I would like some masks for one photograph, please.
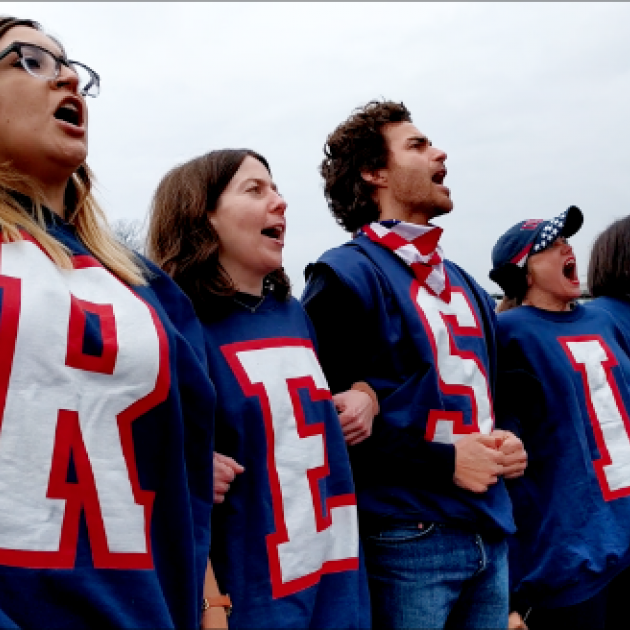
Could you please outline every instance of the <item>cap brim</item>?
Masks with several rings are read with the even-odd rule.
[[[582,211],[576,206],[570,206],[567,211],[565,222],[563,227],[559,233],[566,238],[569,238],[579,231],[581,228],[584,220]]]

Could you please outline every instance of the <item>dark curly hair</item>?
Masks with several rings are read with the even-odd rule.
[[[325,157],[320,167],[320,172],[324,180],[324,192],[330,209],[337,222],[346,230],[352,233],[366,224],[378,220],[379,210],[373,199],[374,186],[362,178],[361,172],[372,172],[387,166],[388,148],[381,129],[388,123],[412,122],[410,113],[403,103],[372,100],[364,106],[353,111],[350,117],[336,128],[328,137],[324,149]]]
[[[164,176],[155,192],[152,203],[147,240],[147,252],[149,257],[174,279],[191,300],[199,316],[205,319],[213,318],[216,311],[223,309],[224,299],[237,293],[237,288],[229,275],[219,262],[219,238],[207,215],[215,210],[220,197],[248,155],[258,160],[271,173],[267,159],[250,149],[224,149],[210,152],[174,168]],[[290,282],[283,268],[279,268],[268,275],[265,280],[265,286],[272,289],[275,295],[282,301],[290,296]]]

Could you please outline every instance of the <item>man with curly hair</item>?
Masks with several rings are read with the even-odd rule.
[[[402,103],[374,100],[356,111],[329,135],[321,168],[327,201],[336,221],[355,238],[327,252],[306,269],[307,285],[302,299],[317,332],[321,362],[332,391],[343,391],[358,382],[368,384],[377,395],[379,408],[369,438],[349,446],[354,471],[362,537],[370,581],[374,627],[396,628],[493,628],[508,627],[507,535],[514,532],[511,505],[502,479],[522,475],[527,461],[521,441],[509,432],[495,430],[492,399],[496,371],[494,302],[469,274],[444,257],[438,242],[443,230],[430,222],[453,209],[449,188],[444,187],[446,155],[412,124],[410,113]]]

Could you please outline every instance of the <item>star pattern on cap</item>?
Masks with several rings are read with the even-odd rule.
[[[543,250],[554,242],[560,233],[564,225],[566,219],[567,211],[565,211],[550,221],[546,222],[541,231],[536,243],[533,248],[534,253]]]

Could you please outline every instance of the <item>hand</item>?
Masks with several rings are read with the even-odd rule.
[[[216,452],[214,452],[213,463],[214,503],[221,503],[225,500],[225,495],[228,491],[231,483],[237,474],[241,474],[245,469],[232,458]]]
[[[490,435],[502,439],[500,449],[505,457],[503,464],[503,477],[506,479],[513,479],[522,476],[527,466],[527,455],[522,442],[519,438],[510,431],[500,430],[494,430]]]
[[[508,625],[508,630],[528,630],[528,628],[524,621],[518,612],[512,612],[509,614]]]
[[[218,607],[212,606],[202,613],[201,630],[219,629],[224,630],[228,629],[227,615],[225,609],[219,605]]]
[[[371,397],[366,392],[351,389],[337,394],[333,397],[333,401],[339,414],[339,418],[345,440],[348,445],[354,445],[364,440],[371,435],[374,416],[374,405]]]
[[[489,486],[497,483],[499,475],[503,474],[503,464],[505,457],[499,449],[502,442],[502,438],[477,433],[469,434],[455,442],[455,472],[453,478],[455,484],[463,488],[476,493],[486,492]]]

